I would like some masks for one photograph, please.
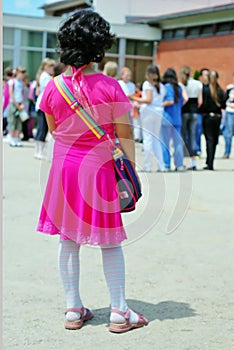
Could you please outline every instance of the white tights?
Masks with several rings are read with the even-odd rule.
[[[58,262],[61,278],[66,296],[67,308],[80,308],[83,306],[79,292],[79,279],[80,271],[79,256],[80,246],[73,241],[67,240],[60,240],[58,255]],[[112,308],[125,312],[128,308],[125,297],[125,268],[123,252],[121,246],[105,246],[101,247],[104,273],[107,285],[109,290],[111,307]],[[75,313],[67,312],[66,317],[72,321],[73,319],[81,317]],[[122,317],[114,313],[111,313],[111,321],[120,322]],[[130,318],[136,319],[135,313],[131,312]]]

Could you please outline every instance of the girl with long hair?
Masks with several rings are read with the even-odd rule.
[[[45,114],[40,108],[40,104],[43,94],[45,88],[48,83],[54,75],[54,70],[55,62],[52,58],[44,58],[39,67],[36,76],[36,93],[37,97],[35,109],[37,113],[37,130],[35,138],[35,152],[34,157],[38,159],[43,159],[43,152],[48,131],[48,127],[46,121]]]
[[[174,155],[174,163],[176,171],[184,171],[183,160],[183,141],[181,137],[182,115],[181,110],[184,102],[187,100],[183,98],[183,94],[181,86],[178,83],[176,72],[173,68],[168,68],[165,72],[163,76],[162,80],[165,85],[166,89],[166,93],[163,104],[164,108],[163,119],[161,131],[163,146],[163,153],[166,172],[167,171],[171,170],[170,140],[173,139]]]
[[[142,97],[130,96],[130,99],[137,102],[141,104],[140,111],[142,126],[142,130],[144,150],[144,164],[143,171],[148,172],[152,171],[153,164],[152,159],[152,154],[156,159],[157,163],[159,172],[164,172],[165,168],[163,157],[162,148],[160,137],[161,128],[163,113],[163,101],[166,91],[164,86],[161,82],[160,76],[160,72],[158,67],[153,65],[147,66],[146,75],[146,79],[142,86]]]
[[[203,129],[206,142],[206,153],[207,153],[205,170],[214,170],[213,166],[215,155],[217,145],[220,132],[220,126],[222,113],[222,109],[225,109],[225,94],[219,84],[218,80],[219,76],[216,71],[213,70],[209,72],[209,85],[203,85],[203,102],[200,110],[202,114],[203,118]]]

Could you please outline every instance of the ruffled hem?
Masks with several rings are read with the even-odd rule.
[[[119,244],[123,241],[127,239],[125,231],[123,227],[116,229],[112,228],[107,230],[102,228],[101,233],[93,232],[89,235],[75,231],[77,230],[71,231],[66,230],[68,229],[62,228],[59,230],[52,224],[47,222],[47,223],[38,221],[37,231],[45,234],[54,235],[60,235],[61,240],[71,240],[75,241],[78,245],[86,245],[97,246],[102,245]]]

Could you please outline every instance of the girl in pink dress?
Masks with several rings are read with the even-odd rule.
[[[111,310],[109,330],[113,332],[125,332],[131,329],[147,325],[148,321],[141,315],[128,308],[125,297],[125,283],[124,260],[121,242],[127,238],[121,218],[119,201],[112,159],[111,143],[105,136],[99,139],[91,132],[79,116],[73,111],[57,89],[52,79],[45,88],[40,108],[45,114],[49,130],[55,139],[52,163],[41,209],[37,230],[46,234],[54,235],[60,234],[59,253],[59,268],[66,296],[66,313],[65,329],[80,329],[85,321],[90,320],[93,316],[92,312],[84,307],[79,292],[79,256],[80,246],[85,244],[100,246],[102,252],[104,273],[110,294],[111,304]],[[62,75],[65,83],[85,109],[89,109],[91,115],[113,140],[117,136],[125,153],[134,164],[135,159],[133,138],[128,116],[131,105],[116,80],[93,70],[93,62],[100,62],[103,58],[106,50],[110,48],[116,37],[110,33],[110,25],[98,14],[90,10],[82,10],[75,13],[62,24],[57,33],[60,61],[66,65],[67,69]]]

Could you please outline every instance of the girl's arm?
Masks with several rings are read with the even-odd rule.
[[[166,107],[170,106],[174,104],[174,101],[172,100],[167,100],[169,101],[164,101],[163,104],[164,107]]]
[[[202,105],[203,101],[202,90],[199,92],[198,99],[198,107],[200,107]]]
[[[128,96],[129,99],[133,101],[135,101],[139,103],[143,103],[150,104],[152,101],[152,90],[148,90],[150,89],[146,90],[145,91],[146,96],[145,98],[139,97],[137,97],[133,95]]]
[[[53,115],[50,115],[45,113],[45,115],[49,131],[52,135],[53,137],[53,132],[56,128],[57,126],[55,122],[55,119]]]
[[[9,95],[10,99],[13,103],[15,106],[17,110],[22,111],[24,109],[24,105],[23,104],[19,105],[15,99],[14,94],[14,85],[9,85]]]
[[[115,122],[115,127],[116,135],[124,152],[129,160],[131,161],[134,167],[135,167],[135,146],[133,138],[133,131],[131,126],[130,123],[128,114],[127,113],[122,116],[115,119],[114,124]]]

